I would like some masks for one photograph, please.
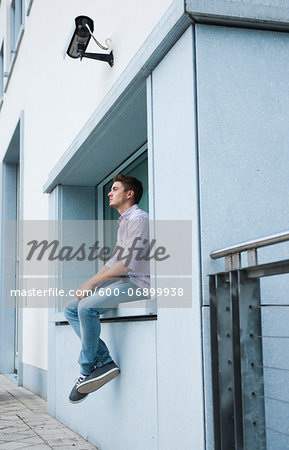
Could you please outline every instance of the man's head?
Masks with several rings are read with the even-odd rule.
[[[113,178],[114,183],[108,195],[110,200],[110,206],[118,210],[121,214],[127,209],[134,204],[139,203],[143,193],[143,187],[141,182],[137,179],[133,177],[126,175],[120,174],[116,174]]]

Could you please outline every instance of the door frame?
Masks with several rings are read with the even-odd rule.
[[[22,111],[13,132],[1,165],[2,184],[1,207],[2,216],[1,225],[1,243],[0,241],[2,263],[1,268],[1,297],[0,301],[1,305],[0,311],[1,335],[1,341],[3,345],[0,357],[0,372],[7,374],[15,374],[15,336],[17,336],[17,346],[18,350],[17,367],[17,382],[20,387],[23,383],[23,343],[22,339],[23,329],[23,308],[18,307],[18,328],[16,332],[15,308],[17,303],[6,305],[7,292],[11,289],[21,288],[21,275],[16,267],[21,257],[21,246],[19,240],[19,225],[23,217],[23,155],[24,141],[23,137],[24,125],[24,112]],[[15,254],[10,261],[12,270],[9,269],[11,277],[7,277],[7,267],[5,263],[7,255],[7,248],[10,243],[9,254]],[[15,227],[12,227],[11,242],[6,241],[8,226],[7,221],[15,221]],[[17,196],[17,188],[18,190],[18,199]]]

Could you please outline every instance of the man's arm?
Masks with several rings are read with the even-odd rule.
[[[104,266],[92,277],[84,282],[76,291],[82,291],[81,295],[77,295],[77,299],[80,300],[86,297],[86,291],[93,290],[97,287],[102,285],[103,283],[109,279],[116,278],[119,276],[125,275],[131,270],[122,263],[123,262],[118,262],[112,267]]]

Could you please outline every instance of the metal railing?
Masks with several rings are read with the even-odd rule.
[[[225,267],[227,271],[233,268],[237,269],[241,267],[241,253],[247,250],[248,262],[249,266],[253,265],[257,265],[258,262],[257,249],[263,247],[281,243],[289,240],[289,231],[286,231],[264,237],[248,241],[218,250],[214,251],[210,253],[210,257],[213,259],[225,258]]]
[[[288,445],[281,448],[289,448],[289,432],[276,429],[266,425],[265,403],[266,399],[264,385],[264,370],[285,370],[278,367],[266,367],[263,363],[263,348],[262,323],[262,308],[268,305],[262,304],[261,297],[260,278],[289,273],[289,260],[282,260],[258,265],[257,249],[262,247],[281,243],[289,240],[289,231],[266,237],[245,242],[215,251],[210,254],[212,259],[225,258],[225,271],[210,275],[210,313],[213,399],[214,430],[215,450],[239,449],[254,450],[267,450],[266,432],[278,433],[288,438]],[[241,268],[241,254],[244,250],[248,252],[248,266]],[[282,306],[289,307],[288,303],[280,305],[269,305],[276,307]],[[276,398],[270,400],[283,401]],[[277,336],[265,336],[274,338]]]

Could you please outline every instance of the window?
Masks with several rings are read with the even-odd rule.
[[[144,191],[141,201],[139,203],[139,207],[149,213],[148,194],[148,166],[147,153],[146,151],[124,167],[120,168],[115,172],[106,180],[104,185],[102,184],[100,189],[103,194],[103,202],[102,211],[98,211],[99,217],[105,220],[104,239],[104,245],[114,249],[116,242],[116,231],[115,229],[119,215],[117,211],[109,206],[108,197],[113,181],[113,175],[118,172],[135,177],[142,182]]]
[[[16,53],[22,27],[23,23],[23,0],[12,0],[10,10],[10,42],[11,60],[12,60],[15,53]]]
[[[108,198],[108,194],[113,183],[113,176],[117,173],[121,173],[135,177],[141,181],[143,185],[143,196],[139,203],[139,207],[149,213],[148,171],[148,163],[147,146],[145,145],[112,173],[101,183],[97,187],[97,218],[100,220],[99,225],[104,229],[98,229],[98,235],[103,246],[111,248],[115,248],[118,225],[117,219],[119,216],[118,212],[109,206]],[[145,300],[131,304],[121,305],[126,307],[116,310],[112,310],[106,314],[103,318],[123,317],[132,316],[147,316],[156,314],[156,305],[154,300],[151,301]]]
[[[0,102],[1,104],[3,98],[4,84],[3,86],[4,80],[4,59],[3,46],[3,42],[0,51]]]

